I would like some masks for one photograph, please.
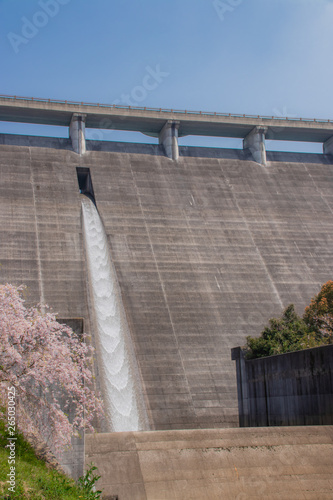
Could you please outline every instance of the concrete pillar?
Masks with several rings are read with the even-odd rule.
[[[179,121],[168,120],[160,132],[159,137],[159,144],[162,144],[164,147],[166,156],[173,160],[178,160],[179,156],[178,139],[178,131],[180,123]]]
[[[86,150],[85,129],[85,125],[86,115],[82,114],[74,113],[72,117],[71,122],[69,128],[69,135],[72,142],[72,146],[74,151],[80,155],[85,154]]]
[[[267,131],[267,127],[257,126],[244,138],[243,143],[243,149],[249,148],[255,161],[260,164],[266,166],[266,156],[265,139],[265,135]]]
[[[327,140],[327,141],[323,143],[323,153],[326,154],[333,154],[333,136]]]

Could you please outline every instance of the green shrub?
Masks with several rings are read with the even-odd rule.
[[[326,344],[328,340],[322,336],[318,330],[311,325],[307,324],[305,320],[297,314],[293,304],[290,304],[284,311],[281,318],[273,318],[269,320],[269,326],[265,327],[260,336],[256,338],[248,336],[245,352],[245,357],[248,359],[270,356],[283,353],[301,350]]]

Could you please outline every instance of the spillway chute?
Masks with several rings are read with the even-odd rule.
[[[134,354],[133,346],[114,266],[112,262],[107,238],[102,221],[95,205],[90,199],[82,195],[83,229],[84,234],[91,300],[91,304],[94,310],[96,343],[98,347],[97,354],[107,412],[110,430],[116,432],[148,430],[148,422],[138,368]]]

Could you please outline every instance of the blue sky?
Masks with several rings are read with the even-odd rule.
[[[89,0],[0,0],[1,85],[0,93],[5,94],[107,103],[118,102],[126,104],[127,100],[143,106],[311,118],[333,118],[332,82],[333,0],[149,0]],[[240,142],[220,139],[182,138],[182,144],[222,145],[240,147]],[[17,132],[39,133],[37,127],[0,123],[0,132]],[[126,134],[109,131],[101,134],[103,139],[121,140]],[[66,136],[68,131],[54,127],[42,134]],[[150,142],[148,138],[139,134],[127,134],[130,140]],[[304,144],[300,150],[320,151],[320,147]],[[151,72],[159,73],[157,85],[152,85]],[[267,144],[270,149],[282,149],[277,145]],[[149,82],[146,90],[142,92],[143,82]]]

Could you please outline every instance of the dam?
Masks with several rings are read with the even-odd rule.
[[[333,277],[333,121],[290,119],[113,106],[0,96],[0,121],[68,126],[69,139],[0,134],[1,222],[0,273],[2,283],[27,284],[26,299],[29,305],[44,301],[68,324],[78,323],[97,342],[89,295],[88,268],[85,254],[81,202],[77,168],[89,170],[99,214],[105,230],[135,357],[147,422],[145,429],[149,431],[182,431],[184,435],[191,430],[238,427],[238,413],[235,366],[231,359],[231,348],[244,344],[246,337],[258,335],[271,316],[277,315],[292,302],[300,314],[322,284]],[[85,128],[107,128],[138,131],[155,138],[156,144],[141,144],[86,140]],[[241,138],[245,147],[239,150],[180,146],[177,139],[188,134]],[[323,154],[266,152],[265,139],[323,143]],[[95,370],[99,386],[103,386],[103,371],[97,363]]]

